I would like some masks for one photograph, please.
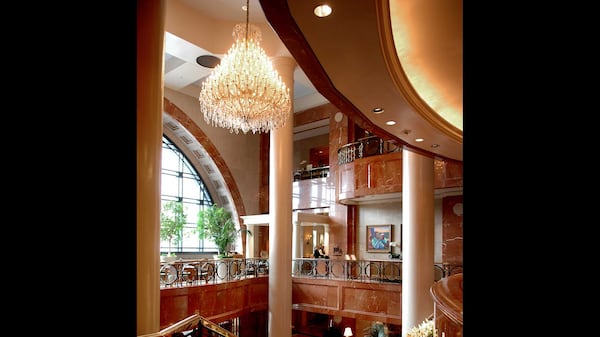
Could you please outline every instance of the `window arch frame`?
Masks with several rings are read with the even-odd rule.
[[[162,142],[161,171],[161,191],[160,195],[161,203],[161,211],[164,203],[171,200],[183,202],[185,211],[187,215],[186,223],[181,233],[182,240],[171,247],[171,253],[213,253],[217,251],[216,245],[209,239],[200,240],[195,230],[198,211],[213,204],[214,200],[207,186],[197,170],[181,148],[166,135],[163,133]],[[160,240],[160,254],[168,253],[168,241]],[[189,192],[192,181],[197,183],[198,191]],[[175,187],[169,186],[175,183]]]

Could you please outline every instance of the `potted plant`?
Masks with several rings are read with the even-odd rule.
[[[435,323],[433,319],[426,319],[421,323],[417,326],[412,327],[407,333],[407,337],[437,337],[437,330],[435,327]]]
[[[252,234],[249,230],[235,227],[235,223],[231,213],[224,208],[214,204],[199,211],[198,215],[197,230],[200,239],[210,238],[217,246],[219,258],[226,257],[231,257],[228,253],[230,246],[236,241],[238,234],[245,233]]]
[[[162,260],[169,262],[173,262],[177,257],[172,252],[172,245],[178,245],[182,238],[183,227],[187,220],[187,215],[184,210],[183,203],[178,201],[167,201],[163,206],[160,217],[161,224],[160,231],[160,236],[161,240],[168,240],[168,253],[165,257],[161,257]]]
[[[388,335],[388,329],[386,325],[382,322],[376,321],[378,322],[374,322],[371,326],[366,328],[365,332],[368,333],[364,336],[373,337],[387,337]]]

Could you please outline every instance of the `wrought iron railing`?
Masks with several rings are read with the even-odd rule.
[[[232,281],[248,278],[268,276],[269,270],[268,259],[260,258],[226,258],[224,259],[208,259],[178,260],[174,262],[161,262],[160,275],[160,281],[161,287],[181,287]],[[395,282],[400,283],[402,279],[402,260],[398,259],[380,260],[352,260],[309,258],[292,259],[292,277],[321,278],[366,282]],[[434,280],[437,281],[445,277],[462,272],[462,264],[436,263],[433,265],[434,271]]]
[[[329,166],[321,166],[313,168],[304,170],[298,170],[294,172],[294,181],[309,179],[318,178],[325,178],[329,176]]]
[[[361,138],[354,142],[344,145],[338,149],[338,164],[340,165],[348,163],[360,158],[398,151],[400,147],[394,143],[382,139],[376,136],[371,136],[367,137]]]
[[[343,260],[315,258],[302,258],[298,259],[293,259],[292,276],[297,277],[320,278],[366,282],[395,282],[400,283],[402,280],[402,260],[397,259],[383,260]],[[434,280],[437,281],[452,274],[462,273],[462,265],[457,264],[439,263],[433,264],[434,272]]]
[[[221,259],[189,259],[185,260],[181,259],[174,262],[161,262],[160,273],[160,281],[161,287],[178,287],[212,283],[217,283],[230,281],[253,277],[267,276],[269,268],[268,259],[260,258],[225,258]]]

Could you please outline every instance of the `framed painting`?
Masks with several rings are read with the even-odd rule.
[[[374,253],[390,253],[390,244],[392,236],[392,224],[387,224],[385,225],[367,225],[366,228],[367,252]]]

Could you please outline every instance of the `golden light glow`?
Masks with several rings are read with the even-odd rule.
[[[283,126],[289,117],[291,106],[289,90],[260,46],[262,35],[260,29],[256,26],[248,23],[248,11],[246,11],[246,24],[241,23],[234,26],[233,35],[235,42],[210,75],[203,83],[199,98],[200,108],[204,115],[204,120],[211,125],[225,128],[237,134],[240,130],[244,133],[251,131],[255,133],[266,132]]]
[[[453,0],[441,1],[431,0],[414,2],[398,0],[389,1],[392,32],[398,58],[411,84],[421,97],[439,116],[459,130],[463,131],[463,107],[462,8],[462,0]]]
[[[329,5],[325,4],[321,4],[323,5],[319,5],[314,8],[314,14],[318,17],[324,17],[328,16],[332,13],[332,9]]]

